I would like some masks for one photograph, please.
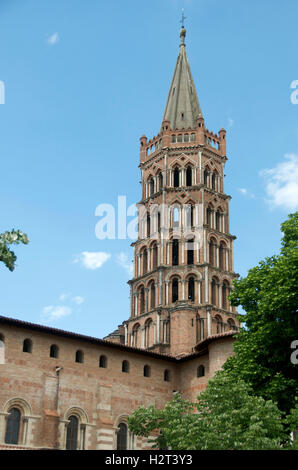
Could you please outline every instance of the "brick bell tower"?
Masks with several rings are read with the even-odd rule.
[[[177,356],[191,353],[198,342],[211,335],[237,329],[239,325],[235,308],[229,305],[228,297],[235,274],[233,270],[233,241],[235,237],[229,233],[229,202],[231,198],[224,191],[224,169],[226,161],[226,132],[223,128],[216,134],[206,129],[187,56],[185,44],[186,31],[183,26],[180,32],[180,48],[159,134],[150,140],[143,135],[140,140],[140,161],[142,193],[139,209],[138,240],[132,244],[134,248],[134,278],[129,282],[131,291],[131,309],[130,318],[122,324],[118,331],[107,338],[139,348],[144,348]]]

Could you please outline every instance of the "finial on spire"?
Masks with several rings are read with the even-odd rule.
[[[180,21],[181,25],[182,23],[182,28],[184,28],[184,21],[186,18],[184,15],[184,8],[182,8],[182,19]]]
[[[180,35],[181,41],[180,46],[184,46],[185,44],[186,28],[185,30],[184,24],[184,20],[187,18],[184,15],[184,8],[182,8],[182,17],[180,21],[180,22],[182,25],[182,27],[180,31]]]

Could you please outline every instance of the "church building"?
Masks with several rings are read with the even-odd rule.
[[[228,300],[233,281],[238,275],[234,272],[233,245],[234,237],[229,230],[229,197],[224,190],[224,182],[226,157],[226,132],[223,128],[217,133],[207,130],[186,53],[186,31],[183,26],[180,32],[180,48],[159,133],[149,140],[144,134],[140,139],[140,162],[142,193],[138,208],[138,237],[134,244],[134,274],[130,282],[130,316],[113,332],[103,339],[92,337],[0,316],[0,449],[42,449],[81,450],[150,449],[147,439],[131,435],[127,425],[127,416],[141,405],[161,408],[173,398],[173,392],[180,391],[183,397],[195,401],[199,393],[206,388],[208,381],[233,352],[233,338],[239,327],[238,313]]]

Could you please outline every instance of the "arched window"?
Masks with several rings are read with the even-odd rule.
[[[209,263],[213,266],[215,266],[215,258],[216,242],[212,237],[209,242]]]
[[[178,292],[178,279],[176,278],[175,277],[172,281],[172,301],[173,303],[177,301],[179,297]]]
[[[102,368],[107,368],[107,357],[105,355],[101,355],[99,359],[99,367]]]
[[[190,265],[194,264],[194,241],[195,240],[191,239],[187,241],[187,264]]]
[[[205,367],[202,365],[200,365],[197,370],[197,377],[201,377],[205,376]]]
[[[150,302],[151,309],[155,308],[155,302],[156,304],[155,295],[155,286],[154,282],[155,281],[151,282],[150,289],[150,296],[151,304]]]
[[[32,341],[29,339],[25,339],[23,343],[23,352],[30,353],[32,353]]]
[[[179,174],[180,172],[178,167],[177,166],[174,170],[174,187],[179,187]]]
[[[149,179],[149,181],[150,195],[151,197],[154,193],[154,181],[152,177]]]
[[[208,184],[208,169],[205,169],[204,172],[204,185],[207,186]]]
[[[217,305],[217,286],[218,284],[216,279],[214,278],[212,279],[211,288],[211,302],[213,305]]]
[[[75,362],[79,363],[83,363],[84,361],[84,354],[81,350],[77,350],[76,353],[75,358]]]
[[[174,239],[172,243],[172,265],[178,265],[179,263],[179,241],[176,239]]]
[[[145,294],[144,287],[141,287],[140,292],[139,290],[140,300],[140,314],[143,314],[145,310]]]
[[[224,242],[221,242],[219,248],[219,268],[222,270],[226,270],[225,263],[226,265],[225,260],[226,246]]]
[[[144,249],[143,252],[143,274],[146,274],[147,272],[148,264],[148,260],[147,249]]]
[[[216,175],[214,172],[212,175],[212,189],[215,190]]]
[[[124,423],[120,423],[118,427],[117,434],[117,450],[127,450],[127,425]]]
[[[129,373],[129,362],[126,360],[125,359],[122,363],[122,372],[127,373]]]
[[[158,258],[158,250],[156,242],[153,246],[153,269],[156,269],[157,268]]]
[[[170,371],[166,369],[164,372],[164,381],[169,382],[170,382]]]
[[[190,277],[188,280],[188,300],[194,301],[195,299],[195,282],[194,277]]]
[[[18,444],[19,442],[20,429],[21,419],[21,413],[19,409],[14,407],[9,410],[9,414],[7,418],[6,428],[5,439],[5,443],[8,444]]]
[[[163,187],[163,176],[161,172],[160,172],[158,176],[159,185],[159,189],[160,191]]]
[[[50,351],[50,357],[53,358],[58,358],[59,354],[59,349],[57,345],[53,344],[52,346],[51,344]]]
[[[190,166],[188,166],[186,172],[186,186],[192,186],[192,167]]]
[[[228,281],[224,280],[223,282],[222,289],[222,307],[223,309],[227,309],[228,307],[228,301],[229,289],[229,285]]]
[[[215,317],[216,327],[216,334],[218,334],[222,333],[223,329],[223,324],[222,319],[220,315],[216,315]]]
[[[78,418],[74,415],[72,415],[68,418],[69,422],[67,426],[66,445],[66,450],[77,450],[78,444],[78,432],[79,422]]]
[[[151,370],[150,366],[146,365],[144,367],[144,377],[150,377],[151,375]]]
[[[181,226],[180,225],[180,215],[179,211],[180,212],[178,207],[174,207],[173,210],[173,228]]]
[[[153,343],[153,323],[151,318],[150,318],[146,320],[145,325],[145,346],[146,348],[150,347]]]
[[[208,207],[207,210],[207,215],[206,220],[207,218],[206,222],[208,226],[209,225],[211,228],[211,216],[212,212],[211,208]]]
[[[186,227],[188,227],[189,228],[194,226],[194,212],[195,208],[194,205],[190,204],[189,203],[186,207]]]
[[[151,218],[149,213],[147,213],[147,237],[150,237],[151,233]]]
[[[227,321],[229,330],[236,330],[236,328],[235,321],[232,319],[228,319]]]
[[[219,211],[217,211],[216,214],[216,230],[219,231],[220,231],[220,215],[221,215]]]

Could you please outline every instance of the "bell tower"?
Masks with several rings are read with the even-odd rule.
[[[230,306],[228,298],[233,279],[238,276],[233,272],[233,242],[235,238],[229,231],[229,197],[224,191],[224,171],[226,160],[226,131],[222,128],[217,134],[207,130],[205,124],[188,60],[185,45],[186,31],[183,25],[180,34],[180,46],[177,61],[168,96],[159,135],[149,140],[144,134],[140,140],[140,161],[142,196],[139,206],[138,239],[132,245],[134,249],[134,277],[129,281],[131,292],[131,307],[130,318],[123,323],[125,344],[139,348],[145,348],[172,355],[179,356],[191,353],[198,342],[212,335],[239,328],[236,309]]]

